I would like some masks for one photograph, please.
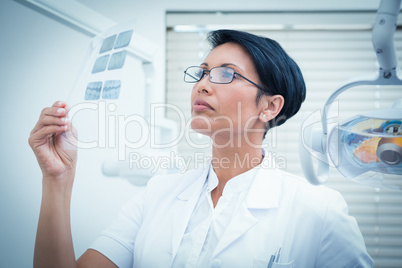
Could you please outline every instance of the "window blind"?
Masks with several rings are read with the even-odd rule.
[[[302,114],[306,112],[320,112],[328,97],[347,80],[357,76],[373,73],[378,70],[378,65],[371,41],[371,28],[359,25],[337,24],[338,20],[332,17],[344,18],[340,12],[331,17],[329,27],[323,27],[319,23],[308,27],[295,21],[285,27],[264,21],[260,25],[253,20],[253,25],[243,24],[233,24],[236,19],[220,22],[222,28],[230,28],[244,30],[276,40],[300,66],[305,79],[307,90],[307,97],[299,113],[281,126],[270,131],[264,142],[264,147],[277,158],[284,161],[283,165],[278,167],[297,175],[303,176],[298,154],[298,141]],[[376,267],[402,267],[402,192],[373,188],[355,183],[343,177],[336,169],[332,168],[327,186],[340,192],[348,203],[350,215],[355,217],[361,230],[369,253],[376,262]],[[207,27],[203,23],[203,14],[192,14],[190,24],[186,31],[177,31],[177,25],[184,26],[190,20],[188,16],[181,20],[182,14],[167,14],[167,47],[166,102],[177,107],[188,122],[190,115],[190,97],[192,85],[183,82],[183,71],[189,66],[200,64],[210,49],[205,41]],[[356,114],[361,111],[390,108],[394,100],[402,97],[402,89],[395,87],[364,86],[351,89],[340,96],[337,102],[338,111],[337,118],[339,122]],[[195,166],[201,152],[203,157],[210,155],[209,139],[194,132],[182,123],[179,128],[186,128],[187,137],[181,139],[178,148],[178,153]],[[402,59],[402,32],[399,28],[394,37],[399,63]],[[166,113],[168,118],[180,122],[177,110],[167,108]],[[375,12],[366,20],[374,23]],[[303,22],[303,14],[298,14],[298,18]],[[310,23],[312,14],[306,14]]]

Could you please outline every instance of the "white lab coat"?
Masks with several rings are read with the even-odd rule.
[[[347,215],[347,205],[339,193],[322,186],[312,186],[303,179],[281,171],[261,168],[253,182],[245,202],[238,205],[228,226],[212,255],[211,267],[267,267],[270,257],[281,247],[280,263],[275,263],[271,268],[280,267],[373,267],[373,261],[367,253],[361,234],[354,218]],[[190,171],[184,174],[155,177],[151,179],[143,193],[135,198],[124,208],[115,223],[96,240],[92,247],[105,255],[120,267],[171,267],[187,225],[208,173],[208,169]]]

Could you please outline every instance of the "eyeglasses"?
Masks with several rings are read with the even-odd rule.
[[[198,82],[209,72],[209,82],[217,84],[230,84],[233,80],[235,75],[239,76],[246,80],[265,92],[269,91],[248,79],[242,75],[236,72],[233,68],[227,67],[215,67],[209,70],[203,68],[198,66],[189,66],[184,72],[184,81],[188,83],[194,83]]]

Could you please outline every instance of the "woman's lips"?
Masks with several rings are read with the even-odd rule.
[[[197,111],[195,112],[209,110],[214,110],[211,105],[209,105],[206,101],[200,100],[195,100],[193,104],[193,111]]]

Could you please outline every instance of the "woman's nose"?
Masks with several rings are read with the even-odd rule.
[[[208,94],[212,92],[212,87],[211,89],[212,84],[209,80],[209,76],[208,74],[203,77],[202,77],[200,81],[195,85],[198,92],[201,93],[203,92]]]

